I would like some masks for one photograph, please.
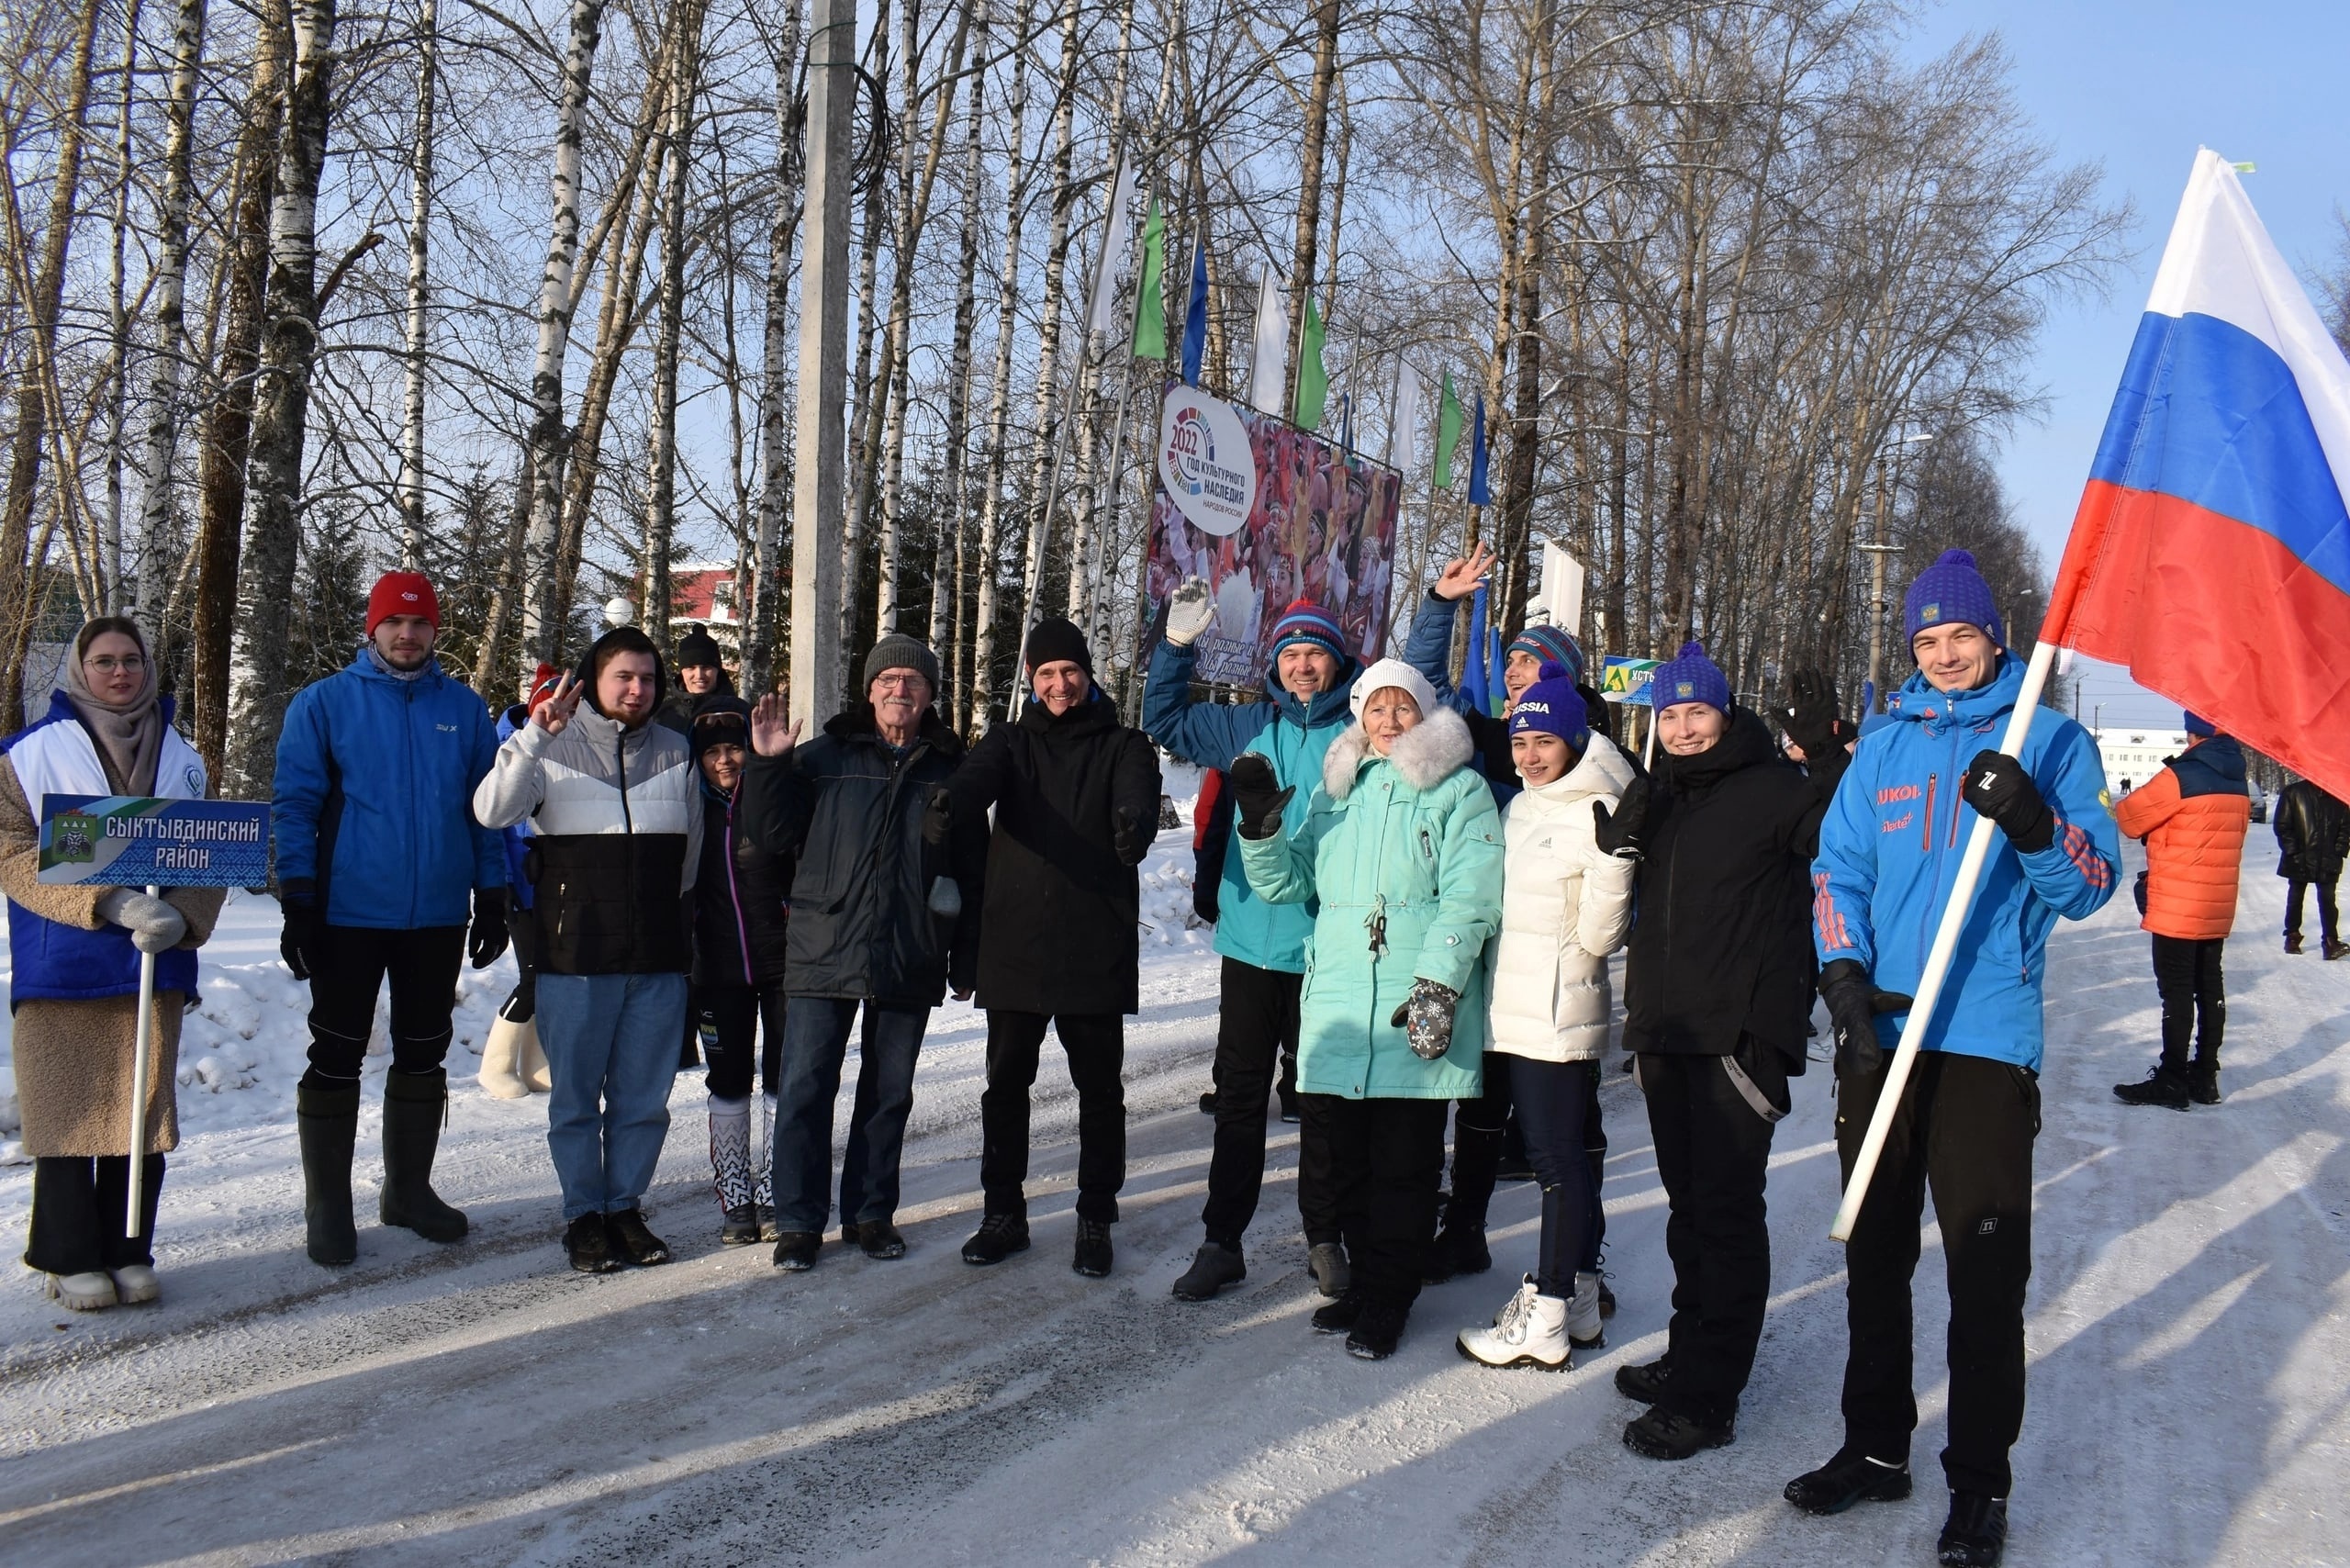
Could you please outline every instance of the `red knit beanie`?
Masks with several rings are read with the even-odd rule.
[[[420,615],[438,632],[441,625],[435,591],[430,580],[421,573],[395,571],[385,574],[370,592],[364,633],[371,638],[381,622],[397,615]]]

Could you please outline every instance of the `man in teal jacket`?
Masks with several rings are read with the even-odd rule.
[[[272,819],[284,927],[280,953],[296,978],[311,985],[309,1065],[297,1090],[309,1256],[322,1265],[350,1264],[357,1255],[350,1182],[363,1066],[379,992],[389,978],[392,1060],[385,1082],[383,1222],[446,1243],[466,1233],[465,1215],[439,1199],[429,1182],[444,1111],[454,989],[471,921],[473,967],[486,968],[507,947],[506,865],[501,835],[475,821],[469,801],[498,751],[493,721],[481,696],[444,675],[431,654],[439,625],[435,590],[420,573],[389,572],[373,588],[366,618],[366,639],[349,667],[302,690],[289,705],[276,754]]]
[[[1850,1348],[1842,1393],[1845,1444],[1826,1465],[1788,1484],[1788,1500],[1819,1513],[1908,1495],[1908,1445],[1915,1427],[1910,1282],[1919,1255],[1921,1203],[1930,1185],[1951,1291],[1949,1441],[1942,1456],[1952,1499],[1939,1550],[1942,1563],[1996,1565],[2004,1545],[2010,1450],[2020,1430],[2025,1384],[2023,1305],[2029,1275],[2033,1142],[2039,1129],[2045,944],[2057,920],[2092,915],[2113,893],[2120,840],[2094,741],[2055,709],[2038,710],[2018,756],[1996,752],[2023,685],[1987,588],[1968,553],[1952,550],[1921,574],[1904,598],[1904,623],[1919,669],[1889,701],[1891,721],[1863,736],[1823,823],[1813,872],[1815,943],[1836,1038],[1838,1148],[1848,1182],[1976,814],[2003,829],[1986,864],[1945,983],[1847,1250]]]
[[[1216,1062],[1216,1125],[1203,1221],[1205,1238],[1193,1265],[1172,1287],[1181,1300],[1206,1300],[1247,1275],[1240,1240],[1257,1207],[1264,1168],[1268,1100],[1281,1052],[1297,1048],[1301,993],[1315,906],[1268,903],[1250,890],[1238,853],[1232,853],[1223,865],[1214,948],[1223,958]],[[1280,783],[1310,793],[1319,781],[1324,755],[1350,718],[1349,695],[1358,668],[1334,617],[1304,599],[1292,604],[1275,627],[1265,702],[1231,706],[1192,700],[1188,693],[1197,642],[1214,620],[1208,584],[1194,577],[1169,597],[1164,639],[1153,654],[1141,708],[1141,726],[1157,745],[1200,766],[1226,770],[1244,751],[1267,756]],[[1299,1203],[1312,1265],[1324,1294],[1339,1296],[1348,1282],[1327,1151],[1318,1133],[1301,1127]]]

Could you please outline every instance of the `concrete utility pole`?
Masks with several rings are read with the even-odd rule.
[[[1885,693],[1882,673],[1883,650],[1889,606],[1886,595],[1886,563],[1887,554],[1898,553],[1899,547],[1887,542],[1886,532],[1888,505],[1897,506],[1903,462],[1909,444],[1928,442],[1933,438],[1930,432],[1897,438],[1893,442],[1895,464],[1890,498],[1880,487],[1874,521],[1875,542],[1859,546],[1873,555],[1872,602],[1867,679],[1875,711],[1882,711]]]
[[[789,709],[807,734],[840,710],[842,699],[844,476],[850,204],[854,176],[850,122],[855,101],[856,0],[811,0],[809,33],[800,341],[794,452],[793,572],[789,610]]]

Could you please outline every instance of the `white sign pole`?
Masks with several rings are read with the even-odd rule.
[[[1922,1035],[1936,1007],[1998,826],[1989,817],[1978,815],[1973,825],[1952,892],[1949,897],[1861,1148],[1830,1233],[1833,1240],[1849,1241],[1919,1051]],[[2009,756],[2020,756],[2057,651],[2055,643],[2042,640],[2035,646],[1999,750]]]
[[[143,1214],[143,1166],[147,1138],[147,1104],[151,1059],[155,999],[156,954],[140,950],[139,1001],[137,1010],[129,1125],[129,1186],[124,1235],[134,1239],[140,1235]],[[161,897],[161,888],[151,885],[145,890],[150,898]]]

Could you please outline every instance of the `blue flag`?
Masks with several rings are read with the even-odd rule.
[[[1195,386],[1200,383],[1206,338],[1208,282],[1206,265],[1206,249],[1203,237],[1194,244],[1192,286],[1181,346],[1181,375],[1185,383]]]
[[[1484,406],[1480,393],[1475,403],[1471,468],[1466,498],[1470,504],[1480,506],[1490,504],[1491,498],[1489,481]]]
[[[1480,713],[1490,711],[1492,690],[1486,657],[1487,628],[1487,591],[1484,584],[1479,583],[1472,594],[1468,647],[1459,688],[1460,694]]]

